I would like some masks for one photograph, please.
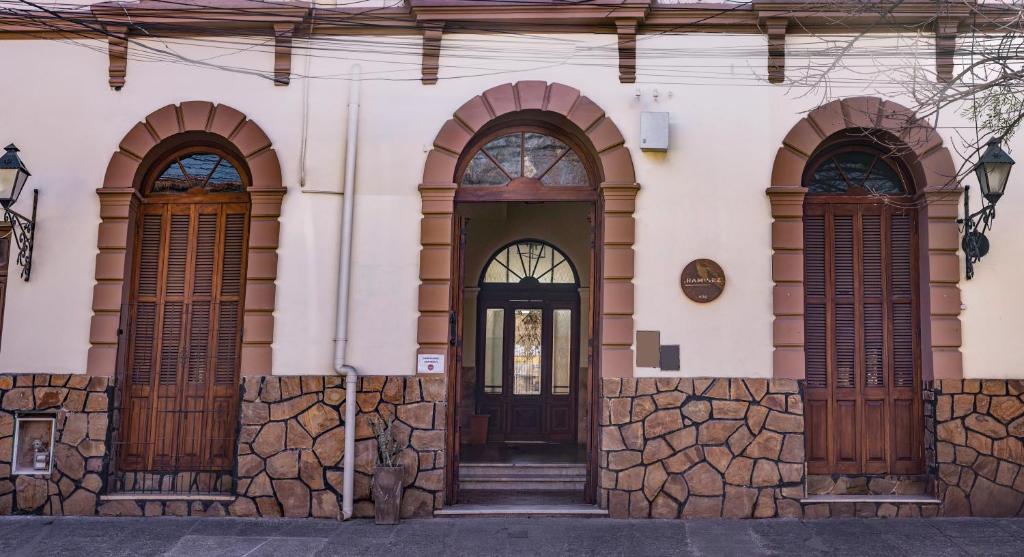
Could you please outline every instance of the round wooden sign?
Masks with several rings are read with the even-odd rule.
[[[710,302],[718,298],[724,289],[726,282],[726,278],[723,270],[715,261],[708,259],[697,259],[687,264],[682,273],[680,280],[681,287],[685,295],[693,301],[700,303]]]

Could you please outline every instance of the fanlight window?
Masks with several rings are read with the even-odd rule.
[[[487,265],[482,282],[488,284],[576,284],[576,277],[574,269],[566,257],[561,252],[549,245],[538,241],[522,241],[511,245],[498,252]]]
[[[892,164],[880,153],[867,149],[840,151],[822,158],[814,170],[807,185],[809,194],[851,194],[904,195],[906,191],[899,174]]]
[[[528,178],[538,180],[545,186],[588,186],[589,181],[586,169],[579,155],[565,143],[553,137],[535,132],[516,132],[491,140],[472,157],[462,177],[461,186],[504,186],[519,178]]]
[[[174,159],[158,176],[153,185],[152,192],[157,193],[179,193],[199,189],[209,192],[243,192],[244,188],[240,174],[233,164],[218,154],[209,152],[182,154]]]

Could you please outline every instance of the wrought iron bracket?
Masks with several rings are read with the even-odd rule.
[[[989,252],[990,244],[985,234],[990,229],[995,218],[995,205],[983,202],[983,207],[975,213],[970,213],[969,193],[971,188],[967,187],[964,191],[964,217],[957,220],[963,234],[961,245],[965,255],[965,272],[967,281],[974,277],[974,264],[978,262]]]
[[[34,189],[31,218],[26,217],[8,207],[4,207],[3,220],[11,224],[12,230],[11,234],[18,248],[17,263],[22,267],[21,276],[25,281],[29,281],[30,276],[34,243],[34,234],[36,226],[36,218],[38,199],[38,189]]]

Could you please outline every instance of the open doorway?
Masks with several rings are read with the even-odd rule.
[[[593,335],[592,278],[594,234],[594,203],[584,202],[495,202],[457,204],[456,210],[461,226],[462,331],[457,416],[459,427],[457,502],[465,504],[502,504],[512,502],[548,504],[593,502],[588,479],[593,378],[591,340]]]

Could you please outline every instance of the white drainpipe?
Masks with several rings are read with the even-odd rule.
[[[358,128],[360,80],[360,65],[354,65],[351,70],[344,177],[341,236],[340,241],[340,259],[337,298],[334,367],[335,372],[346,376],[346,392],[342,519],[346,520],[352,517],[353,506],[355,453],[355,437],[357,370],[345,362],[348,337],[348,316],[352,247],[357,135]]]

